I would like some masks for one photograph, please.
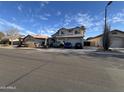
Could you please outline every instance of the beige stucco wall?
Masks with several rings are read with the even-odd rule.
[[[82,46],[84,41],[83,38],[78,37],[76,38],[58,38],[57,41],[59,41],[64,42],[62,41],[67,42],[71,42],[73,47],[75,46],[75,44],[79,42],[82,43]]]
[[[31,47],[36,47],[35,44],[38,46],[40,46],[42,43],[43,41],[45,44],[45,39],[39,39],[33,38],[29,36],[30,37],[26,37],[24,40],[24,44],[30,45],[28,46]]]
[[[124,37],[124,33],[116,32],[117,34],[110,33],[110,36],[122,37]]]
[[[93,46],[97,46],[95,47],[100,46],[102,46],[102,37],[98,37],[90,40],[87,41],[90,41],[90,45]]]
[[[111,43],[110,47],[113,48],[124,48],[124,34],[123,34],[119,32],[116,33],[118,34],[114,34],[110,33],[110,45]],[[102,46],[102,36],[96,38],[89,40],[87,40],[91,42],[91,46],[97,46],[95,47],[100,46]]]

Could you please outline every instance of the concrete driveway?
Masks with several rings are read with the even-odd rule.
[[[93,55],[91,55],[93,51],[90,51],[86,53],[82,51],[83,52],[82,54],[73,52],[70,50],[66,50],[72,52],[45,52],[45,50],[40,51],[38,50],[29,50],[9,49],[0,49],[0,91],[25,91],[23,92],[30,91],[30,92],[37,91],[35,92],[41,91],[39,92],[46,91],[55,91],[59,92],[64,91],[112,91],[124,91],[124,58],[116,56],[117,57],[107,56],[99,56],[99,54]],[[58,50],[53,50],[56,51]]]

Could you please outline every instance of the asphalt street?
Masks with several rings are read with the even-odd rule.
[[[25,92],[27,91],[32,92],[36,91],[37,92],[44,92],[48,91],[57,92],[61,92],[65,91],[67,92],[90,91],[120,91],[124,91],[124,59],[122,55],[122,57],[104,56],[99,56],[99,54],[93,55],[91,55],[93,51],[89,51],[89,54],[84,52],[85,53],[80,54],[73,52],[56,52],[56,49],[52,52],[48,52],[36,50],[10,49],[0,49],[0,91],[16,91],[20,92],[21,91]],[[72,50],[68,50],[66,51],[70,51]]]

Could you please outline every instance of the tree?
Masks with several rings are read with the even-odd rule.
[[[5,38],[1,40],[0,43],[1,44],[9,44],[10,43],[9,39]]]
[[[20,31],[16,28],[12,28],[6,31],[6,35],[10,38],[11,44],[12,45],[13,45],[13,41],[14,39],[18,39],[20,35],[19,33]]]
[[[109,37],[110,30],[110,26],[108,26],[107,23],[105,27],[104,27],[103,40],[103,47],[105,51],[108,51],[110,46],[110,35]]]
[[[0,32],[0,40],[6,35],[2,32]]]

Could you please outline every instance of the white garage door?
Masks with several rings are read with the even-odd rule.
[[[124,43],[122,38],[113,38],[112,41],[112,43],[110,47],[115,48],[122,48],[123,47],[123,43]]]

